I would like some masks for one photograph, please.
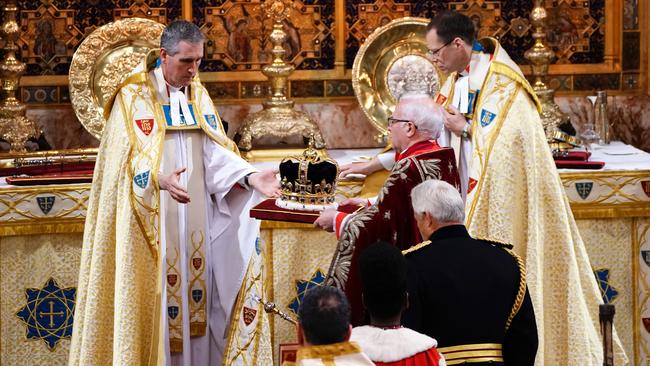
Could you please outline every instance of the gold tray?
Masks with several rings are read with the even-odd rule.
[[[362,110],[369,120],[380,132],[382,136],[387,136],[387,119],[391,114],[400,96],[408,94],[420,94],[425,93],[434,97],[444,80],[439,68],[426,57],[427,51],[425,36],[428,19],[412,17],[405,17],[393,21],[375,30],[366,40],[360,48],[355,58],[352,71],[352,82],[355,93]]]
[[[105,103],[114,95],[121,84],[141,62],[150,50],[159,47],[160,39],[164,25],[151,20],[139,18],[128,18],[109,23],[97,29],[85,38],[74,54],[69,72],[71,103],[78,118],[87,131],[99,140],[106,122],[103,115]]]

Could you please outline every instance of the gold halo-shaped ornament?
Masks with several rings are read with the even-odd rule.
[[[355,58],[352,70],[352,84],[357,98],[364,113],[372,124],[380,131],[384,138],[387,134],[387,121],[400,97],[409,94],[428,94],[434,97],[444,80],[441,72],[426,56],[428,50],[426,44],[426,30],[429,20],[424,18],[407,17],[396,19],[374,31],[366,40],[360,48]]]
[[[100,140],[106,121],[103,115],[105,103],[114,95],[121,84],[143,60],[151,49],[159,48],[160,42],[160,37],[165,26],[155,21],[139,18],[128,18],[109,23],[95,30],[85,38],[74,54],[70,68],[69,77],[71,103],[78,118],[87,131]]]

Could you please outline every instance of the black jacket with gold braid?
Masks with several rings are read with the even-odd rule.
[[[403,317],[403,324],[408,327],[437,339],[438,348],[445,357],[449,366],[469,362],[473,365],[515,365],[520,366],[533,365],[538,345],[537,331],[533,306],[525,283],[525,268],[522,261],[512,252],[505,245],[471,238],[463,225],[452,225],[440,229],[433,233],[428,241],[404,251],[409,271],[409,307]]]

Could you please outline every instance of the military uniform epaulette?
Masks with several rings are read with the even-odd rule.
[[[496,241],[492,240],[488,240],[480,238],[476,238],[476,239],[484,241],[495,246],[504,250],[514,258],[518,266],[520,274],[520,278],[518,291],[510,313],[508,318],[506,322],[506,330],[508,329],[513,319],[519,311],[523,303],[527,287],[526,284],[526,270],[525,265],[521,257],[516,254],[513,250],[513,245],[511,244]]]
[[[429,245],[431,243],[430,239],[425,241],[418,244],[414,245],[407,249],[402,251],[402,254],[405,255],[420,249]]]
[[[511,250],[513,249],[513,245],[511,244],[500,242],[495,241],[491,240],[483,240],[493,245],[500,248],[504,249]]]

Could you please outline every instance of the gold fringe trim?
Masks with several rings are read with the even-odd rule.
[[[303,347],[298,350],[296,362],[298,363],[304,359],[314,359],[331,358],[350,354],[361,353],[361,349],[355,342],[342,342],[333,344],[315,346]]]
[[[173,353],[181,353],[183,350],[183,344],[182,340],[174,339],[170,339],[170,352]]]
[[[51,220],[42,219],[40,220],[29,220],[28,222],[22,221],[7,223],[7,222],[0,224],[0,237],[5,236],[16,236],[27,235],[50,234],[75,233],[83,233],[84,229],[84,219],[73,219]]]
[[[316,230],[313,224],[299,223],[290,222],[276,221],[272,221],[262,220],[261,225],[261,229],[311,229]]]
[[[590,204],[570,203],[571,210],[573,213],[575,219],[594,219],[617,218],[645,217],[650,216],[650,202],[632,202],[634,203],[622,204],[600,204],[596,203]]]
[[[206,329],[207,323],[205,322],[192,322],[190,325],[190,335],[193,336],[204,336],[206,333]]]

